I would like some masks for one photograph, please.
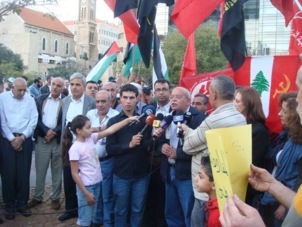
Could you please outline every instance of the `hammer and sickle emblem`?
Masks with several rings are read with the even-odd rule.
[[[285,79],[285,87],[284,85],[284,81],[281,81],[279,84],[279,86],[280,90],[276,89],[274,94],[273,97],[274,98],[275,98],[277,94],[281,94],[285,93],[289,90],[290,86],[290,81],[288,77],[284,74],[283,75]]]

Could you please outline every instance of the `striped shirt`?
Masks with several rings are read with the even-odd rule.
[[[229,103],[223,105],[219,107],[213,112],[194,130],[188,129],[185,135],[183,148],[184,152],[190,155],[193,155],[192,160],[192,180],[196,176],[199,170],[201,161],[201,157],[209,154],[208,149],[205,132],[211,129],[231,127],[243,125],[247,123],[245,117],[241,113],[237,111],[233,103]],[[195,198],[202,200],[205,200],[205,196],[202,194],[197,192],[193,180],[193,186]]]

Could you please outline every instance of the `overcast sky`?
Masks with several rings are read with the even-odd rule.
[[[53,4],[46,5],[42,6],[37,6],[33,7],[39,10],[46,12],[51,12],[55,14],[56,16],[62,20],[77,20],[78,18],[78,4],[79,0],[57,0],[58,4],[57,5]],[[114,21],[113,17],[113,13],[104,1],[105,0],[96,0],[97,5],[96,8],[96,15],[97,19],[101,19],[106,20],[112,22]],[[36,2],[40,2],[42,1],[38,1]]]

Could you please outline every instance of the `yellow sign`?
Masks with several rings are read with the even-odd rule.
[[[228,195],[233,194],[237,194],[241,200],[245,200],[248,181],[247,180],[250,169],[250,165],[252,161],[252,138],[251,125],[244,125],[244,126],[216,129],[206,131],[206,136],[214,179],[219,208],[220,212],[222,212]]]

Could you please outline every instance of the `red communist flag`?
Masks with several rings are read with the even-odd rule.
[[[206,0],[177,0],[174,7],[173,11],[171,15],[171,18],[173,22],[177,27],[184,37],[188,38],[205,19],[210,16],[212,12],[216,9],[223,0],[210,0],[212,1]]]
[[[287,27],[289,23],[292,19],[297,11],[295,11],[294,2],[294,0],[271,0],[272,5],[274,5],[283,15],[285,20],[285,24]]]
[[[196,62],[195,47],[194,32],[188,39],[188,41],[185,54],[184,57],[181,74],[180,79],[190,76],[194,76],[196,73]]]
[[[302,53],[302,12],[298,10],[298,8],[295,3],[294,6],[294,11],[297,12],[293,18],[292,20],[292,24],[290,37],[289,52],[290,55],[300,55],[298,54]],[[299,1],[302,2],[302,0]]]

